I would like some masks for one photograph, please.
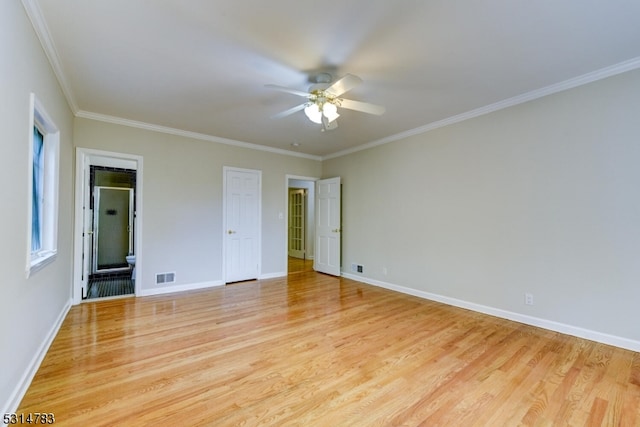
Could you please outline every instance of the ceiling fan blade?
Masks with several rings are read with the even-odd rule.
[[[361,78],[351,74],[346,74],[346,75],[334,83],[325,90],[326,93],[333,97],[337,97],[361,84],[363,81]]]
[[[377,105],[364,102],[357,101],[346,99],[340,99],[336,102],[338,106],[344,108],[376,115],[382,115],[386,111],[385,107]]]
[[[303,109],[308,105],[307,103],[303,103],[303,104],[298,105],[287,110],[281,112],[270,117],[273,119],[277,119],[285,117]]]
[[[311,95],[307,92],[306,92],[281,86],[276,85],[272,84],[268,84],[264,86],[266,87],[296,95],[305,97],[309,97]]]

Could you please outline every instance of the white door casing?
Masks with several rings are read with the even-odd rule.
[[[228,283],[259,278],[260,266],[260,243],[261,229],[260,225],[261,205],[261,171],[224,167],[224,235],[223,240],[225,245],[224,252],[224,281]]]
[[[317,181],[316,186],[316,247],[314,261],[314,270],[324,273],[336,276],[340,276],[341,259],[341,181],[340,177],[336,177]]]

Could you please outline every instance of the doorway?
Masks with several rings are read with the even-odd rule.
[[[315,184],[316,178],[287,175],[286,180],[287,202],[287,245],[286,249],[287,269],[289,273],[303,269],[313,265],[314,254],[315,250],[315,228],[314,224],[315,212]]]
[[[85,299],[92,299],[121,296],[135,294],[135,283],[133,277],[133,267],[128,261],[134,253],[134,230],[136,170],[102,166],[92,164],[89,168],[89,178],[90,194],[89,209],[92,213],[90,248],[85,255],[89,256],[90,271]]]
[[[74,279],[73,302],[77,304],[85,300],[100,298],[134,295],[137,290],[136,283],[140,283],[139,277],[140,255],[139,251],[142,222],[136,219],[141,213],[142,203],[142,158],[138,156],[78,148],[76,159],[76,217],[74,235]]]

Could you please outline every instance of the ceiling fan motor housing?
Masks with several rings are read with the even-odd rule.
[[[326,90],[331,85],[332,81],[332,76],[328,73],[318,73],[313,80],[316,83],[309,87],[309,92],[312,93]]]
[[[324,91],[325,90],[332,84],[328,83],[318,83],[309,87],[308,91],[311,93]]]

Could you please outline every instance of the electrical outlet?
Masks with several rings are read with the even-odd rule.
[[[533,294],[529,293],[525,293],[525,304],[528,305],[534,305],[533,296]]]
[[[359,273],[363,273],[363,266],[361,265],[357,265],[357,272]]]

